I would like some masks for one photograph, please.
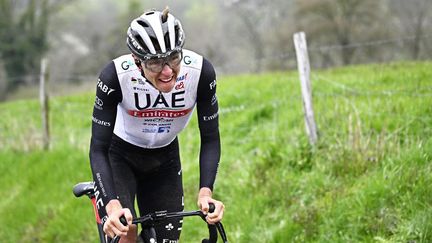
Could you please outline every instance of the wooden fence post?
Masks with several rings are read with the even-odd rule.
[[[318,133],[315,121],[312,102],[312,93],[310,81],[310,68],[309,59],[305,34],[304,32],[299,32],[294,34],[294,41],[297,59],[298,72],[300,77],[302,97],[303,99],[303,106],[305,114],[305,119],[306,131],[309,137],[309,141],[312,146],[317,142],[318,137]]]
[[[40,98],[41,112],[42,119],[43,139],[43,148],[46,150],[50,149],[49,148],[50,141],[49,126],[49,98],[46,91],[46,83],[48,78],[47,71],[47,60],[48,59],[44,58],[41,60],[40,81],[39,94]]]

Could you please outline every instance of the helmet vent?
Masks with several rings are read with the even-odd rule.
[[[137,20],[137,21],[141,26],[145,27],[149,27],[149,25],[145,22],[141,20]]]
[[[145,52],[150,52],[149,48],[147,46],[141,37],[142,36],[137,35],[135,36],[134,36],[137,41],[142,48],[144,48]]]
[[[165,43],[170,43],[169,33],[167,33],[164,35],[164,39]],[[170,45],[170,48],[166,48],[170,50],[174,48]]]
[[[156,51],[159,52],[161,51],[161,46],[160,48],[159,42],[156,37],[151,36],[150,38],[153,44]]]

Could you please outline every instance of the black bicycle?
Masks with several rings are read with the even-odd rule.
[[[145,232],[146,236],[146,243],[157,243],[157,237],[155,231],[154,226],[163,222],[168,219],[177,218],[182,218],[192,216],[200,216],[206,223],[205,216],[200,210],[195,211],[169,212],[164,211],[152,213],[141,217],[135,218],[132,221],[133,224],[141,224],[142,228]],[[86,195],[90,198],[93,206],[96,221],[100,240],[101,243],[118,243],[121,238],[117,236],[112,239],[107,236],[103,231],[103,224],[98,214],[96,198],[94,192],[94,182],[82,182],[77,184],[73,188],[73,192],[76,197],[80,197]],[[209,239],[202,239],[202,243],[216,243],[218,238],[218,231],[223,243],[227,243],[228,242],[224,228],[221,222],[219,222],[213,225],[207,224],[209,232]],[[124,225],[128,225],[124,216],[120,220]],[[214,212],[214,205],[210,204],[209,212]]]

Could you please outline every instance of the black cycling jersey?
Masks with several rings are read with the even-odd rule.
[[[113,135],[119,138],[129,145],[123,148],[125,154],[133,152],[137,149],[148,150],[158,149],[170,146],[178,134],[187,124],[196,103],[201,142],[199,164],[200,162],[200,187],[206,187],[213,188],[220,157],[220,143],[218,123],[218,103],[216,95],[216,77],[214,69],[210,62],[194,52],[184,50],[183,59],[175,87],[170,93],[159,93],[141,74],[131,55],[125,55],[115,59],[104,68],[99,76],[93,113],[92,133],[90,149],[90,161],[96,188],[97,205],[101,210],[110,200],[118,198],[118,193],[115,189],[109,151]],[[149,166],[147,161],[141,161],[143,167]]]

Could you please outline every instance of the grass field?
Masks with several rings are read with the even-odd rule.
[[[218,87],[222,144],[222,158],[215,189],[215,196],[226,204],[226,214],[223,220],[230,242],[432,242],[432,72],[432,62],[355,66],[313,72],[312,77],[314,111],[319,132],[318,145],[311,147],[305,134],[300,87],[297,72],[286,72],[220,77]],[[75,199],[71,190],[74,183],[91,179],[88,157],[92,107],[94,97],[93,92],[78,95],[52,98],[50,102],[51,147],[49,151],[42,151],[42,134],[38,100],[23,100],[0,104],[0,217],[0,242],[98,242],[90,200],[83,198]],[[180,137],[186,201],[186,209],[195,210],[198,181],[198,160],[199,137],[195,117]],[[199,219],[185,219],[181,242],[199,242],[206,234],[206,228]]]

